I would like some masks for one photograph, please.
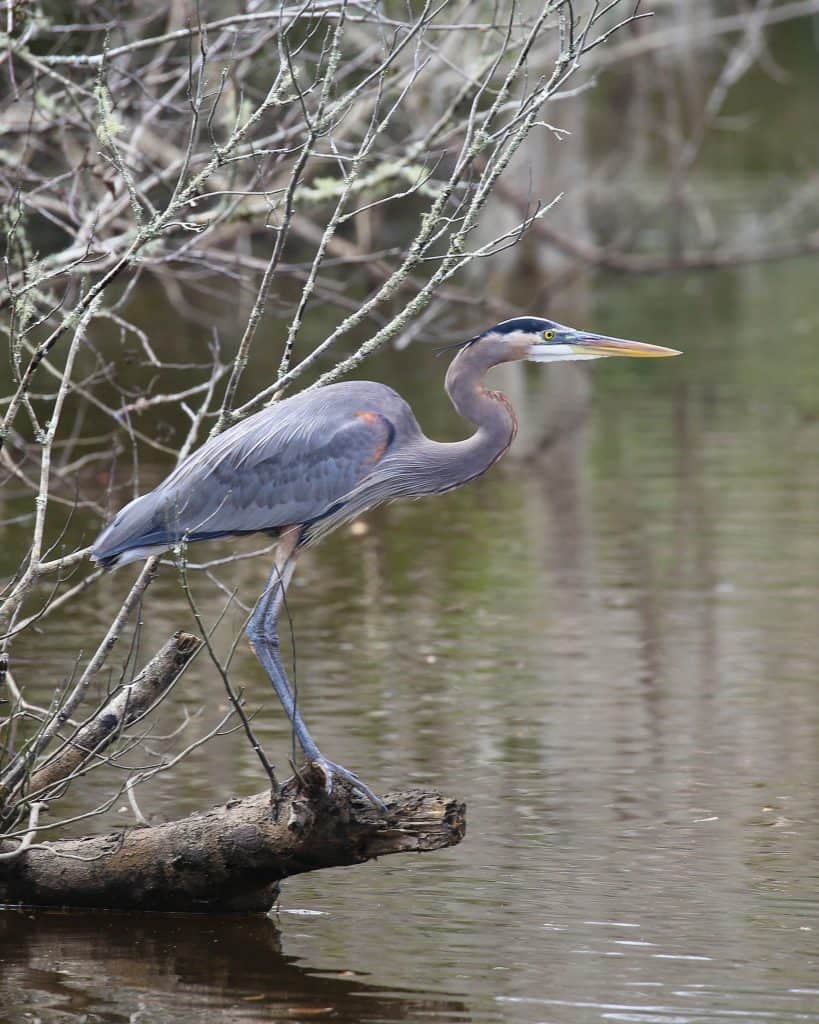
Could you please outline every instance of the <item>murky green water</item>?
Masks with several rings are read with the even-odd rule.
[[[289,880],[275,920],[197,920],[151,916],[7,912],[0,916],[0,1019],[75,1022],[338,1019],[344,1021],[708,1022],[819,1021],[819,549],[815,519],[819,493],[819,309],[813,261],[708,276],[594,282],[595,301],[584,312],[554,307],[554,316],[684,349],[685,357],[655,365],[611,361],[582,367],[536,368],[504,382],[527,426],[518,451],[477,484],[444,498],[383,509],[368,517],[365,535],[338,534],[306,557],[292,590],[302,708],[325,754],[357,770],[378,790],[410,783],[432,785],[468,801],[468,835],[459,848]],[[168,818],[262,785],[256,760],[237,735],[210,743],[139,796],[146,815]],[[43,700],[81,647],[95,641],[135,571],[133,566],[104,580],[86,607],[87,617],[55,616],[34,647],[17,649],[17,675],[41,676]],[[431,433],[456,436],[459,427],[440,390],[441,364],[421,347],[388,355],[368,371],[401,387]],[[176,628],[191,628],[190,612],[168,567],[145,602],[141,651],[151,652]],[[234,670],[260,711],[258,728],[280,765],[286,764],[288,732],[259,667],[242,642]],[[200,657],[167,702],[163,727],[204,701],[203,730],[225,702],[217,676]],[[219,571],[251,603],[267,573],[269,555]],[[71,795],[80,811],[109,791],[102,771]],[[196,593],[211,620],[225,596],[204,578]],[[227,645],[243,617],[239,608],[226,617],[219,643]],[[234,551],[230,543],[195,549],[196,557]]]

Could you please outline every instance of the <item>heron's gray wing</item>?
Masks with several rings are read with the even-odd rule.
[[[319,391],[256,414],[210,441],[184,461],[157,489],[127,505],[94,544],[93,557],[102,562],[112,562],[125,550],[156,545],[167,546],[184,537],[194,540],[217,536],[255,532],[292,524],[313,522],[335,508],[344,495],[351,491],[388,450],[396,430],[389,417],[360,405],[354,393],[345,401],[327,401]]]
[[[298,429],[257,437],[251,431],[238,446],[228,449],[219,460],[202,460],[197,470],[179,483],[170,479],[162,488],[164,519],[174,534],[187,533],[191,538],[226,533],[252,532],[312,521],[322,516],[352,489],[388,449],[395,430],[389,420],[379,413],[360,409],[338,420],[314,424],[312,429]]]

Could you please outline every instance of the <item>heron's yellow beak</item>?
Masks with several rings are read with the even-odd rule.
[[[542,362],[588,360],[615,356],[644,358],[677,356],[681,354],[678,350],[646,343],[604,336],[599,334],[577,330],[572,328],[555,325],[553,330],[545,332],[542,339],[531,345],[527,358],[535,362]]]
[[[641,358],[668,357],[680,355],[680,351],[661,346],[623,339],[612,338],[584,332],[578,332],[576,336],[570,340],[569,347],[579,355],[636,357]]]

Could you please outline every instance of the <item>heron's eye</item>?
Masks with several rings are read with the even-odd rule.
[[[550,329],[543,332],[543,338],[548,341],[552,340],[555,334],[555,330]]]

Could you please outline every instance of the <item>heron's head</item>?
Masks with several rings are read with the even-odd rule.
[[[678,350],[640,342],[615,338],[578,330],[541,317],[527,316],[514,318],[500,323],[465,343],[485,348],[488,360],[494,363],[524,360],[539,362],[574,361],[616,356],[647,357],[677,356]]]

